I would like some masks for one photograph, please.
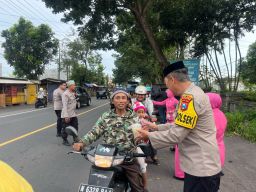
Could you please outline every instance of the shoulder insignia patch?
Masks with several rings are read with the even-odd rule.
[[[183,94],[180,100],[178,109],[176,118],[175,119],[175,124],[176,124],[183,127],[187,128],[192,129],[194,128],[197,122],[198,118],[198,116],[195,110],[194,105],[194,100],[193,95],[189,94]]]

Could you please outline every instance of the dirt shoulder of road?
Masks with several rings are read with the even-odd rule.
[[[225,175],[221,179],[221,185],[220,192],[256,192],[256,181],[255,183],[256,175],[256,144],[247,141],[239,137],[234,136],[225,138],[226,150],[226,159],[224,169],[223,171]],[[167,148],[159,151],[160,166],[148,165],[149,185],[149,191],[156,192],[167,192],[165,191],[182,192],[183,190],[183,181],[178,181],[173,178],[173,167],[174,153],[169,151]]]

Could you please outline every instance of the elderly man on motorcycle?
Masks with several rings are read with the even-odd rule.
[[[104,143],[116,146],[120,151],[129,152],[136,151],[136,147],[134,135],[132,130],[131,125],[138,123],[138,119],[136,115],[133,111],[128,108],[129,100],[129,94],[122,90],[116,90],[111,96],[111,102],[114,107],[109,111],[103,114],[98,120],[95,125],[93,129],[86,134],[81,140],[80,143],[75,143],[73,146],[74,150],[79,151],[86,146],[87,146],[99,139],[102,135]],[[144,189],[142,175],[141,176],[140,166],[135,158],[134,163],[126,165],[126,164],[120,166],[125,170],[125,174],[129,182],[132,192],[143,192],[148,190]]]
[[[46,107],[47,105],[47,95],[44,89],[42,88],[43,87],[39,88],[39,90],[37,94],[37,100],[35,104],[36,109],[37,108],[41,106],[42,106]]]

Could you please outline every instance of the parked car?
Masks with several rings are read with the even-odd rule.
[[[128,82],[127,86],[126,91],[131,94],[131,95],[135,93],[135,91],[136,87],[140,84],[138,82],[134,81],[128,81]]]
[[[99,88],[96,92],[96,98],[98,99],[102,99],[103,98],[108,99],[110,97],[109,92],[107,88],[108,87],[99,87]]]
[[[91,104],[91,98],[89,94],[88,93],[85,88],[78,86],[76,88],[77,105],[77,109],[80,108],[85,105],[90,106]]]

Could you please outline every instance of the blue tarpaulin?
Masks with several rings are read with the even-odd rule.
[[[93,83],[85,83],[84,86],[90,88],[97,87],[99,86]]]

